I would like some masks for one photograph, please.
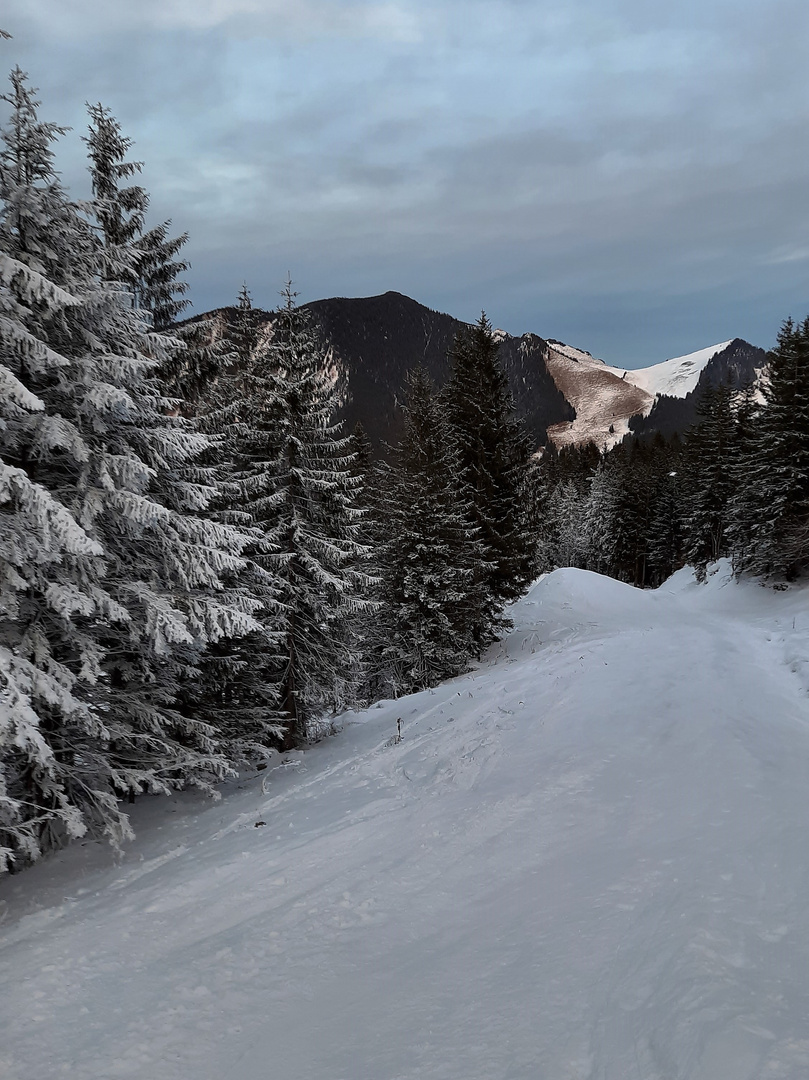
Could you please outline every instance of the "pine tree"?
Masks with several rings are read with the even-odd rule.
[[[485,586],[496,601],[515,600],[530,582],[535,572],[535,540],[529,527],[526,482],[529,454],[529,442],[523,426],[517,418],[505,374],[499,359],[499,347],[487,318],[483,313],[477,324],[461,332],[456,338],[451,354],[452,373],[444,394],[460,457],[462,476],[469,489],[486,560],[490,565]]]
[[[704,580],[707,565],[728,553],[727,535],[734,484],[732,470],[735,436],[735,420],[733,406],[733,391],[729,383],[705,387],[697,406],[698,424],[688,433],[686,459],[688,500],[686,513],[684,553],[687,561],[694,566],[698,579]]]
[[[620,473],[615,457],[607,453],[600,462],[591,480],[590,490],[582,516],[582,529],[575,521],[572,530],[581,540],[586,568],[605,575],[614,576],[617,568],[616,535],[614,524],[619,510],[620,492]]]
[[[259,374],[263,384],[260,410],[251,405],[249,423],[240,439],[236,467],[231,479],[241,492],[239,506],[263,532],[267,546],[266,565],[278,582],[282,663],[280,705],[289,721],[285,744],[296,745],[313,735],[318,717],[327,709],[344,707],[344,675],[356,663],[345,633],[345,617],[365,606],[363,595],[367,577],[351,565],[363,549],[357,539],[359,514],[353,502],[352,455],[349,442],[333,419],[337,407],[336,382],[328,367],[325,350],[306,311],[295,306],[295,294],[287,281],[281,306],[276,312],[270,340],[261,351]]]
[[[654,480],[650,451],[639,439],[632,439],[628,446],[628,454],[623,458],[622,497],[618,509],[620,542],[618,546],[619,572],[621,579],[637,587],[644,587],[647,583],[649,552],[649,535],[653,502]]]
[[[465,670],[472,655],[492,640],[495,620],[482,580],[487,570],[469,493],[460,476],[460,460],[445,411],[423,369],[418,368],[409,376],[404,437],[385,472],[382,514],[388,541],[381,546],[382,608],[377,622],[383,641],[379,653],[388,690],[395,696],[423,689]]]
[[[808,318],[799,325],[788,319],[781,327],[776,347],[769,357],[768,378],[764,388],[765,404],[761,412],[744,471],[745,494],[738,507],[745,520],[740,522],[737,539],[745,539],[747,547],[737,552],[737,566],[755,573],[792,579],[809,569],[809,322]]]
[[[147,231],[138,239],[137,277],[135,288],[135,302],[140,309],[151,313],[153,329],[164,332],[171,328],[180,314],[191,304],[187,297],[188,283],[179,276],[190,268],[190,262],[176,257],[188,240],[188,232],[176,237],[169,237],[171,221],[167,220]]]
[[[2,305],[10,317],[3,321],[3,364],[27,395],[13,404],[0,435],[0,453],[14,471],[10,505],[42,523],[50,512],[40,488],[65,509],[77,528],[60,530],[72,549],[57,563],[46,553],[33,564],[18,605],[2,628],[4,649],[27,667],[30,690],[9,690],[29,731],[35,715],[47,754],[31,769],[14,760],[15,781],[24,793],[31,826],[28,857],[90,823],[119,839],[127,828],[116,797],[143,790],[164,791],[189,781],[206,785],[229,770],[211,726],[183,714],[177,705],[183,684],[194,678],[206,643],[254,629],[253,602],[227,592],[224,579],[243,565],[237,554],[245,539],[238,531],[200,518],[212,492],[195,474],[195,461],[208,442],[172,416],[154,372],[173,344],[150,330],[125,285],[135,257],[126,238],[113,245],[102,240],[61,190],[53,168],[51,144],[61,129],[38,122],[36,102],[20,71],[12,75],[11,120],[3,130]],[[39,566],[58,566],[58,578],[51,581]],[[102,222],[110,207],[103,201],[97,213]],[[34,495],[41,507],[29,508]]]
[[[647,584],[656,588],[683,564],[683,516],[684,510],[682,449],[679,438],[676,434],[669,443],[659,434],[654,440],[653,486],[648,535],[648,569]]]
[[[749,482],[757,468],[759,425],[763,411],[763,404],[755,383],[750,381],[735,394],[735,417],[736,421],[731,465],[732,495],[729,503],[727,534],[728,549],[738,573],[751,553],[751,534],[757,514],[756,509],[760,495],[755,485]]]
[[[0,131],[0,382],[5,392],[0,399],[0,683],[0,867],[36,858],[41,850],[85,831],[88,823],[99,824],[114,841],[126,835],[126,823],[117,810],[103,763],[105,724],[87,698],[98,677],[100,652],[85,624],[92,618],[126,622],[126,614],[104,588],[102,549],[69,511],[65,472],[85,468],[88,448],[79,430],[47,406],[71,364],[61,347],[64,322],[80,303],[71,264],[92,245],[87,228],[69,202],[56,176],[51,145],[66,129],[38,120],[38,99],[18,67],[10,74],[11,92],[1,97],[10,107],[10,118]]]
[[[356,660],[352,670],[346,673],[344,692],[345,701],[355,707],[364,707],[381,695],[375,685],[376,666],[372,660],[378,641],[378,619],[381,606],[380,593],[381,580],[378,548],[382,539],[381,498],[376,484],[378,473],[374,466],[372,444],[362,424],[358,420],[349,438],[350,472],[353,482],[352,501],[357,513],[356,538],[362,549],[350,560],[349,567],[362,575],[365,603],[362,609],[345,616],[344,625],[350,651]]]
[[[151,314],[153,329],[165,332],[190,302],[185,296],[189,285],[179,276],[188,270],[189,262],[176,257],[189,238],[187,232],[172,239],[169,235],[170,221],[165,221],[144,233],[145,222],[150,200],[148,193],[140,184],[123,185],[142,171],[143,162],[126,160],[133,141],[124,136],[118,122],[101,103],[87,106],[90,118],[89,133],[84,140],[88,147],[94,211],[109,259],[105,268],[106,277],[120,277],[131,291],[134,305],[140,310]]]
[[[559,453],[551,446],[545,448],[539,461],[529,469],[528,501],[531,530],[536,539],[536,564],[538,571],[545,573],[561,566],[585,567],[589,557],[586,530],[586,518],[593,477],[602,459],[595,447],[568,447]]]
[[[103,451],[127,462],[111,512],[96,520],[108,558],[109,575],[126,599],[137,630],[126,647],[107,641],[110,690],[123,723],[109,744],[127,790],[164,790],[187,781],[204,785],[226,773],[230,765],[218,746],[216,727],[180,708],[188,684],[195,682],[205,647],[261,629],[251,614],[261,606],[241,589],[226,587],[245,565],[238,555],[248,539],[240,529],[204,517],[213,493],[202,456],[210,449],[210,440],[174,413],[156,373],[165,369],[179,343],[153,331],[133,302],[140,251],[136,248],[147,203],[139,187],[119,188],[119,182],[139,168],[123,159],[130,142],[121,136],[117,123],[100,106],[90,110],[94,121],[89,141],[101,257],[95,293],[82,305],[86,335],[92,330],[96,356],[82,358],[103,376],[117,406],[107,426],[97,425]]]
[[[107,108],[99,103],[94,105],[87,103],[90,118],[89,135],[83,138],[87,146],[92,189],[94,214],[97,221],[104,249],[112,252],[112,262],[101,267],[108,279],[115,279],[123,275],[132,290],[136,287],[137,277],[135,241],[142,235],[150,197],[141,185],[122,186],[122,182],[140,173],[144,163],[125,159],[133,141],[123,135],[119,124]]]
[[[209,648],[201,677],[189,699],[189,707],[216,725],[219,736],[232,760],[253,762],[285,742],[288,723],[279,703],[284,662],[281,595],[282,587],[273,558],[278,549],[266,535],[274,519],[261,498],[273,484],[277,404],[275,396],[275,373],[262,346],[261,313],[253,308],[245,286],[240,293],[237,320],[232,325],[226,322],[217,346],[219,372],[209,385],[205,400],[199,403],[199,425],[214,438],[214,447],[208,458],[218,492],[208,511],[214,518],[239,527],[250,536],[244,554],[248,564],[231,584],[262,603],[255,616],[261,628],[242,638],[227,640]]]
[[[583,550],[583,565],[640,587],[646,584],[648,555],[648,534],[651,509],[652,483],[647,452],[636,440],[619,443],[605,455],[594,474],[582,517],[583,526],[574,520],[573,528],[584,534],[578,542]]]

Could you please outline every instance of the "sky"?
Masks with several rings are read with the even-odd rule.
[[[232,303],[245,280],[257,305],[272,308],[289,272],[302,300],[400,291],[433,308],[473,322],[484,308],[494,325],[515,334],[530,331],[575,345],[618,366],[644,366],[737,336],[769,348],[784,317],[809,314],[809,64],[809,4],[804,0],[565,0],[148,0],[4,0],[0,26],[14,36],[0,45],[7,71],[18,62],[41,92],[41,118],[73,127],[59,147],[58,164],[74,196],[89,194],[85,162],[86,101],[108,105],[131,140],[152,200],[150,224],[171,217],[174,232],[189,232],[190,294],[197,312]]]

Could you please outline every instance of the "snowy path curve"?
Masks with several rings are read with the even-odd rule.
[[[0,1075],[6,1080],[109,1080],[147,1075],[167,1080],[769,1080],[804,1080],[809,1074],[809,719],[804,662],[809,635],[806,591],[782,594],[716,580],[700,590],[682,575],[654,595],[568,569],[542,579],[514,610],[515,629],[475,672],[435,690],[351,716],[342,735],[275,768],[264,795],[255,777],[214,806],[191,797],[140,809],[139,839],[118,867],[99,848],[75,849],[3,884],[6,905],[0,928]],[[403,742],[391,744],[397,717],[402,719]]]

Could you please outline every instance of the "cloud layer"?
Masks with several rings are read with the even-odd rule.
[[[525,0],[361,3],[324,0],[146,0],[136,5],[117,0],[8,0],[2,24],[15,38],[0,45],[8,67],[19,61],[42,91],[44,117],[84,128],[83,100],[101,100],[115,111],[144,161],[155,214],[191,231],[192,287],[197,309],[228,302],[246,278],[257,300],[270,307],[286,271],[291,270],[305,297],[371,294],[395,287],[430,305],[472,320],[483,306],[498,326],[566,339],[619,364],[649,363],[737,335],[768,346],[783,315],[809,309],[809,157],[805,150],[809,81],[804,55],[809,16],[804,0],[681,0],[675,5],[650,5],[644,0],[571,0],[564,7]],[[76,191],[85,183],[79,131],[66,140],[61,164]]]

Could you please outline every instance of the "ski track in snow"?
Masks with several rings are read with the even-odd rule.
[[[515,627],[472,673],[430,691],[346,716],[342,734],[231,787],[217,804],[191,794],[135,806],[138,838],[118,864],[103,845],[79,845],[0,885],[0,1075],[5,1080],[113,1080],[146,1076],[169,1080],[741,1080],[804,1080],[809,1074],[809,663],[809,608],[806,588],[777,593],[752,584],[734,585],[723,568],[702,588],[683,572],[652,594],[580,570],[561,570],[540,580],[512,611]],[[400,717],[404,740],[392,741]]]

